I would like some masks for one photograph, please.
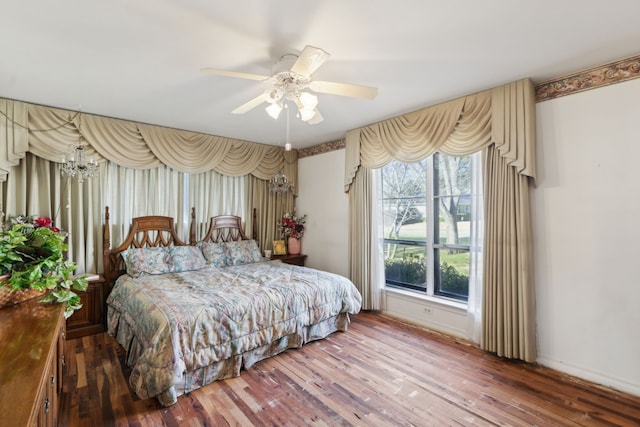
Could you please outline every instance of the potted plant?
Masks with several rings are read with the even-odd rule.
[[[298,217],[293,213],[285,213],[281,221],[280,227],[285,236],[288,240],[287,243],[289,254],[296,255],[301,253],[301,244],[300,240],[304,233],[304,225],[306,222],[306,215]]]
[[[42,302],[56,302],[65,304],[65,317],[69,317],[73,312],[81,307],[80,297],[73,291],[85,291],[87,287],[86,276],[71,276],[76,267],[73,261],[65,259],[65,252],[68,247],[65,241],[68,234],[54,226],[49,217],[37,217],[17,216],[9,221],[6,229],[0,232],[0,291],[2,295],[1,302],[8,306],[20,301],[19,298],[26,299],[43,294]],[[25,295],[25,297],[18,297],[18,301],[12,299],[12,295]]]

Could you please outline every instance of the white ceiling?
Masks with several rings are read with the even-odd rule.
[[[266,87],[260,82],[203,74],[200,69],[207,67],[270,75],[273,63],[284,53],[299,53],[306,44],[321,47],[332,56],[313,76],[318,79],[379,87],[378,98],[370,100],[320,94],[318,107],[326,120],[315,126],[291,119],[291,143],[296,149],[342,138],[347,130],[529,76],[537,83],[590,67],[640,54],[640,0],[595,1],[591,0],[394,0],[3,0],[0,9],[0,96],[34,103],[262,143],[284,145],[286,116],[274,122],[260,106],[244,115],[231,115],[232,110],[261,93]]]

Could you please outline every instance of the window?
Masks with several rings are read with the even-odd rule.
[[[464,301],[468,299],[472,210],[471,206],[473,182],[477,167],[472,156],[455,157],[436,153],[431,157],[420,162],[410,163],[394,161],[382,168],[382,207],[384,238],[385,281],[388,286],[398,287],[437,296]]]

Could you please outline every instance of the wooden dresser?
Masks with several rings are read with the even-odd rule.
[[[59,395],[62,390],[62,372],[64,365],[64,330],[65,326],[63,306],[59,304],[43,304],[37,298],[12,307],[0,309],[0,410],[1,424],[9,426],[56,426],[58,419]]]

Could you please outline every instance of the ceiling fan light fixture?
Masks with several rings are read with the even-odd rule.
[[[281,103],[276,102],[271,104],[265,108],[266,111],[269,115],[271,117],[275,120],[277,120],[281,111],[283,107],[282,107]]]
[[[318,99],[317,96],[308,92],[302,92],[299,94],[299,98],[300,102],[306,110],[311,110],[311,111],[315,109],[318,103]]]
[[[308,124],[312,125],[316,124],[321,123],[324,119],[320,112],[317,109],[314,110],[315,113],[310,120],[307,121]]]
[[[316,112],[314,109],[301,108],[299,111],[300,115],[300,119],[305,122],[309,121],[310,120],[315,116]]]

